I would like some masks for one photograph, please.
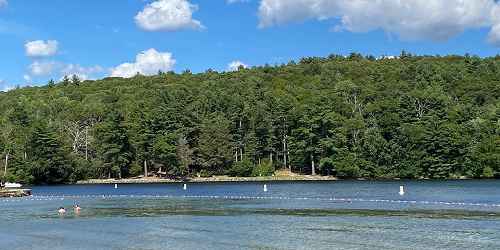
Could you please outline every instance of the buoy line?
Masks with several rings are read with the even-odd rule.
[[[37,195],[33,196],[20,198],[13,198],[1,199],[0,203],[8,203],[28,201],[58,201],[68,199],[115,199],[132,198],[163,199],[213,199],[236,200],[284,200],[307,201],[339,202],[352,203],[352,202],[367,203],[384,203],[399,204],[422,205],[433,205],[456,206],[492,207],[500,208],[500,204],[477,203],[457,202],[433,201],[398,200],[380,199],[347,198],[339,198],[333,197],[329,198],[315,197],[297,197],[275,196],[254,196],[222,195],[184,195],[180,196],[172,195]]]

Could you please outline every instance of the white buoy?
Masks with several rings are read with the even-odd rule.
[[[118,188],[118,184],[115,184],[114,187],[116,190]]]
[[[268,191],[267,186],[267,184],[264,184],[263,190],[265,191],[263,192],[267,192]]]
[[[187,190],[187,184],[184,184],[183,186],[183,190]]]
[[[405,194],[404,187],[405,186],[400,186],[400,189],[399,194],[402,196]]]

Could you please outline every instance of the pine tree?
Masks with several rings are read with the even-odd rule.
[[[68,76],[66,75],[65,75],[62,80],[61,82],[63,86],[69,86],[71,82]]]
[[[114,176],[120,178],[128,174],[129,169],[133,156],[132,148],[130,144],[127,129],[124,124],[124,117],[118,112],[114,111],[109,116],[108,120],[99,125],[96,131],[96,137],[99,138],[99,142],[98,151],[102,158],[106,172],[108,173],[108,177]]]
[[[132,142],[136,151],[136,156],[138,163],[142,165],[144,169],[144,176],[149,176],[149,166],[153,159],[153,146],[156,134],[154,134],[153,121],[149,118],[148,113],[144,112],[146,108],[141,105],[141,109],[137,111],[134,115],[133,130],[133,135],[131,139]]]
[[[62,143],[58,140],[57,135],[55,130],[42,123],[40,123],[35,126],[29,143],[30,149],[29,161],[31,162],[31,171],[34,177],[34,181],[37,183],[48,183],[46,184],[62,183],[67,181],[72,172],[72,168],[71,163],[63,147]]]
[[[75,74],[73,74],[71,79],[71,83],[76,86],[79,86],[81,82],[80,78]]]
[[[202,166],[210,172],[217,174],[222,174],[227,166],[229,166],[232,161],[232,152],[234,147],[231,142],[232,140],[230,132],[230,121],[228,120],[220,114],[213,114],[211,118],[205,119],[201,125],[201,132],[199,140],[199,147],[202,157]]]

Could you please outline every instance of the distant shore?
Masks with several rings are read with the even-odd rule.
[[[21,197],[30,196],[32,192],[31,191],[30,189],[0,189],[0,198],[4,198]]]
[[[141,184],[164,183],[196,183],[231,182],[255,182],[278,181],[337,181],[338,178],[330,176],[322,176],[300,175],[295,176],[280,176],[258,177],[233,177],[225,176],[203,177],[198,177],[182,179],[174,179],[152,178],[141,178],[119,179],[91,179],[87,180],[79,181],[75,184]]]

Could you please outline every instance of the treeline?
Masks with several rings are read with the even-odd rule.
[[[121,178],[142,175],[148,172],[163,172],[169,177],[206,176],[225,174],[236,176],[269,175],[276,169],[290,169],[296,173],[330,175],[348,178],[456,178],[460,177],[487,178],[500,176],[500,57],[483,58],[468,56],[415,56],[403,52],[400,57],[393,59],[377,59],[354,54],[347,57],[333,55],[326,58],[308,58],[278,66],[264,66],[230,72],[207,71],[196,75],[187,70],[180,74],[168,72],[149,77],[138,75],[129,79],[111,78],[95,81],[81,81],[75,77],[41,87],[27,87],[0,94],[0,152],[2,156],[0,174],[4,179],[29,183],[58,183],[90,178]]]

